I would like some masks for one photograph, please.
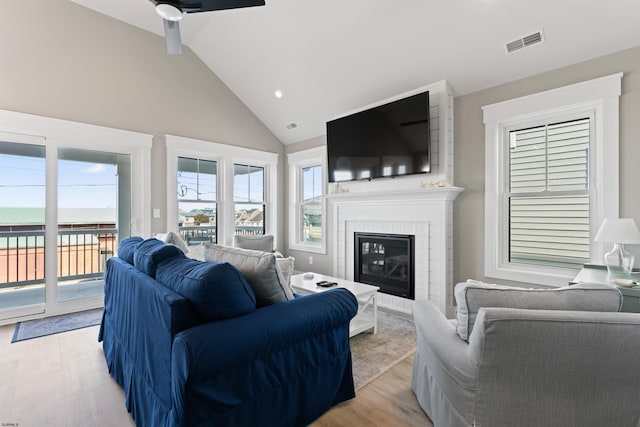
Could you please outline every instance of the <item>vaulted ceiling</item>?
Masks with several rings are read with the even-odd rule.
[[[457,96],[631,47],[640,45],[640,0],[266,0],[266,6],[186,15],[181,22],[182,42],[204,61],[283,143],[289,144],[324,134],[326,121],[345,113],[440,80],[447,80]],[[162,21],[149,0],[71,0],[96,11],[158,34],[158,43],[164,43]],[[544,41],[508,54],[505,44],[540,31]],[[275,90],[282,90],[282,99],[274,96]],[[296,123],[298,127],[287,129],[289,123]]]

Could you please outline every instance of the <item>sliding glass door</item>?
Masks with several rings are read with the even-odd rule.
[[[150,162],[151,136],[132,132],[28,115],[0,110],[0,324],[100,307],[104,304],[104,274],[108,258],[117,255],[118,242],[129,235],[149,236],[150,232]]]
[[[29,312],[43,312],[45,300],[45,237],[46,169],[45,147],[41,145],[22,144],[0,141],[0,311],[22,309],[30,307]]]
[[[100,297],[104,296],[103,279],[107,259],[115,254],[118,241],[127,236],[131,219],[131,161],[129,155],[72,148],[58,148],[58,175],[57,192],[58,198],[57,283],[58,289],[57,298],[58,302]]]
[[[115,254],[118,240],[129,235],[131,219],[131,155],[70,148],[47,150],[46,146],[0,141],[0,312],[27,315],[45,312],[45,305],[80,300],[90,300],[99,305],[104,294],[103,279],[107,259]],[[57,200],[57,214],[47,213],[47,200]],[[47,164],[56,165],[57,175],[47,170]],[[49,209],[56,211],[54,203],[49,203]]]

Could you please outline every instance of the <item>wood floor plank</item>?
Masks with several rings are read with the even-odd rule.
[[[356,398],[336,406],[329,411],[310,426],[315,427],[347,427],[364,425],[369,426],[409,426],[433,427],[432,423],[420,407],[411,389],[411,377],[413,365],[413,355],[411,355],[357,392]]]
[[[0,423],[28,426],[97,426],[114,425],[126,427],[135,425],[124,405],[125,399],[123,391],[109,375],[101,345],[97,342],[98,326],[91,327],[19,342],[10,343],[15,325],[0,326],[0,415]]]
[[[0,326],[0,423],[16,423],[21,426],[95,426],[114,425],[125,427],[135,425],[125,408],[124,392],[109,376],[101,346],[97,341],[98,326],[10,344],[15,325]],[[357,392],[356,398],[334,407],[314,423],[312,427],[397,426],[413,426],[434,427],[419,406],[411,389],[412,355],[398,364]]]

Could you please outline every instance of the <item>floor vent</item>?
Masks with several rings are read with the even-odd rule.
[[[538,31],[534,33],[518,39],[513,41],[506,44],[507,53],[511,53],[520,49],[534,45],[543,42],[543,36],[542,31]]]

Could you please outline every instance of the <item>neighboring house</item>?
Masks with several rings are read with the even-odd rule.
[[[261,226],[263,223],[263,214],[262,210],[256,209],[249,209],[245,210],[240,210],[236,212],[236,224],[244,226]]]
[[[198,209],[187,212],[181,212],[179,216],[179,225],[184,227],[212,225],[216,225],[216,215],[214,210],[201,209]],[[199,221],[206,217],[208,220],[207,222]]]

